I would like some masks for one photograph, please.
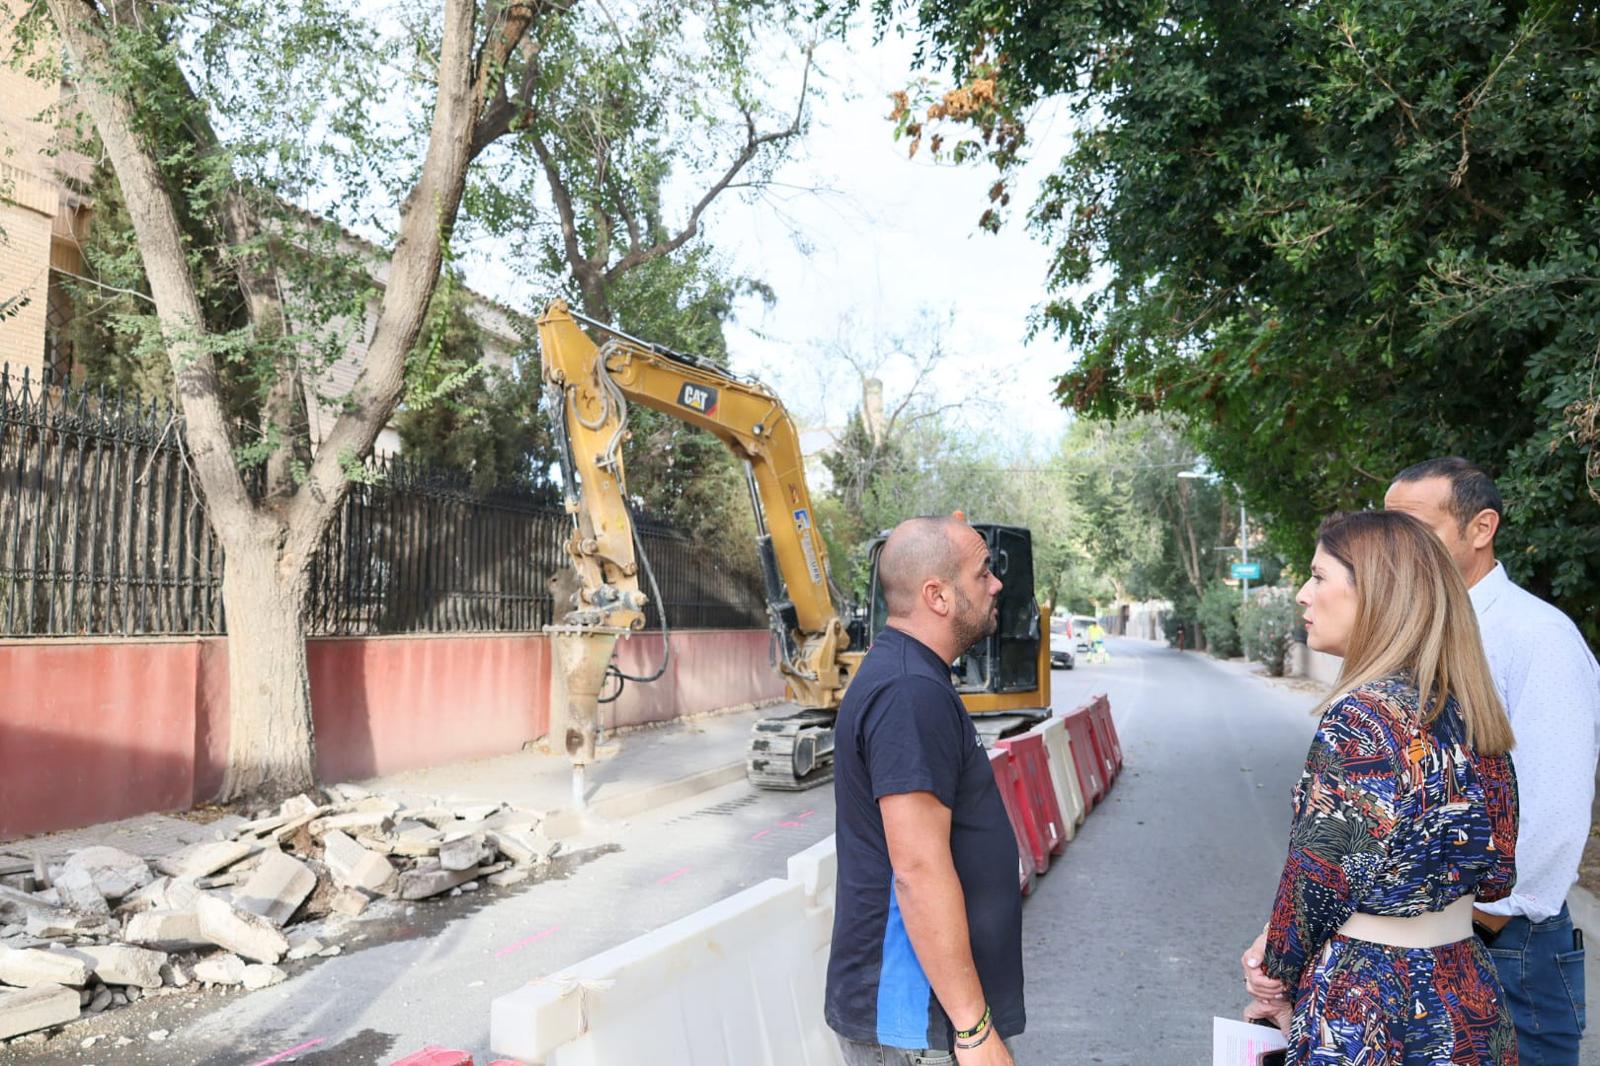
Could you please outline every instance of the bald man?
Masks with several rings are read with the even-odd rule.
[[[958,518],[916,518],[896,526],[880,554],[878,569],[890,615],[851,683],[836,721],[835,774],[838,888],[825,1003],[826,1021],[838,1035],[847,1066],[918,1066],[952,1062],[967,1066],[1008,1066],[1013,1060],[1003,1041],[1023,1031],[1025,1021],[1016,843],[986,754],[951,680],[950,664],[976,642],[995,631],[1001,582],[993,575],[985,539]]]

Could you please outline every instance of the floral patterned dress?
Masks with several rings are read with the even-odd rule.
[[[1288,1055],[1289,1066],[1516,1066],[1518,1059],[1513,1024],[1492,962],[1477,937],[1431,949],[1400,948],[1340,936],[1336,931],[1355,912],[1406,917],[1441,909],[1469,892],[1486,902],[1506,897],[1514,881],[1518,800],[1510,757],[1479,755],[1471,750],[1454,700],[1427,727],[1419,723],[1417,689],[1409,680],[1397,676],[1360,687],[1325,711],[1295,794],[1290,844],[1269,927],[1264,969],[1296,992]]]

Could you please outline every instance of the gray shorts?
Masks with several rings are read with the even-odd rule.
[[[952,1050],[914,1050],[897,1048],[851,1040],[842,1036],[838,1036],[846,1066],[952,1066],[956,1061]]]

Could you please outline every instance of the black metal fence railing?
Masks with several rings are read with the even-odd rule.
[[[109,392],[53,383],[0,366],[0,636],[215,634],[226,632],[221,597],[222,554],[185,457],[181,417],[169,407],[133,404]],[[553,620],[549,577],[565,564],[561,547],[569,522],[546,485],[524,484],[477,492],[461,472],[424,469],[398,458],[369,462],[369,477],[352,486],[313,566],[307,629],[317,635],[532,631]],[[674,530],[647,523],[640,529],[674,628],[763,627],[766,612],[758,580],[726,571]],[[653,604],[647,626],[660,625]]]

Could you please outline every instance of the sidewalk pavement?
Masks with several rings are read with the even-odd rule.
[[[607,736],[598,749],[597,761],[586,769],[587,813],[597,817],[619,819],[743,779],[751,726],[760,718],[789,713],[787,705],[777,704],[704,714]],[[500,802],[547,812],[546,833],[554,839],[573,832],[575,818],[571,794],[572,767],[565,753],[524,752],[397,773],[359,782],[365,788],[395,795],[420,794],[455,800]]]
[[[742,779],[751,725],[759,718],[789,712],[780,704],[707,713],[607,736],[587,774],[588,815],[604,819],[620,819]],[[571,765],[566,755],[531,750],[398,773],[357,782],[369,790],[405,795],[426,795],[449,801],[501,802],[546,812],[545,831],[553,840],[575,834],[582,826],[571,800]],[[148,814],[86,827],[0,843],[0,853],[31,857],[35,855],[47,863],[60,863],[73,851],[95,845],[111,845],[151,861],[197,842],[215,840],[246,819],[235,814],[216,819],[175,814]]]

